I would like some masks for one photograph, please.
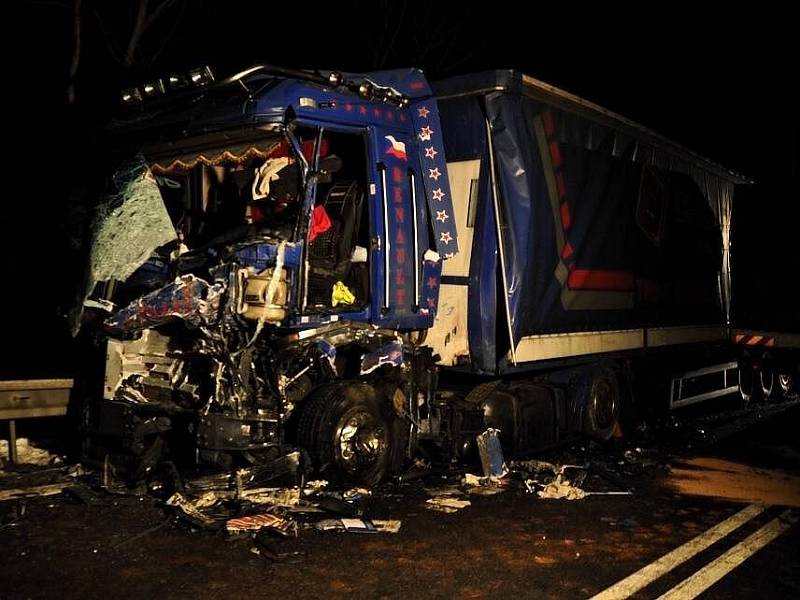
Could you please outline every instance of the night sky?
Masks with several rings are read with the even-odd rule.
[[[757,181],[756,185],[736,194],[733,241],[734,301],[745,326],[798,326],[795,283],[800,267],[796,245],[800,174],[798,165],[797,56],[793,16],[777,12],[721,9],[725,15],[700,16],[698,5],[646,4],[640,12],[605,5],[600,9],[542,9],[543,3],[521,3],[355,2],[300,3],[191,0],[149,1],[149,14],[156,15],[127,60],[126,55],[139,0],[81,0],[81,55],[75,80],[75,103],[68,106],[66,92],[75,45],[73,1],[28,2],[17,17],[22,33],[18,48],[9,50],[15,85],[6,87],[6,98],[12,97],[17,146],[24,156],[21,179],[35,183],[18,203],[5,197],[6,218],[13,235],[4,237],[5,283],[32,280],[45,264],[55,288],[21,308],[21,314],[41,313],[37,331],[50,327],[76,273],[69,260],[68,209],[80,194],[75,192],[92,168],[92,154],[102,151],[102,126],[116,107],[119,89],[128,84],[209,63],[220,77],[260,62],[283,66],[357,71],[408,66],[422,67],[431,79],[492,68],[515,68],[616,111]]]

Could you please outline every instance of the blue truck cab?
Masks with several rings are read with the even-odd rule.
[[[104,397],[87,415],[88,436],[119,446],[131,461],[153,444],[152,420],[159,417],[162,431],[188,427],[196,460],[229,467],[239,462],[273,460],[291,445],[309,447],[317,465],[339,464],[338,470],[371,480],[385,473],[389,463],[402,463],[405,443],[419,406],[433,400],[434,367],[431,352],[413,343],[435,323],[442,264],[459,253],[438,107],[426,80],[418,69],[365,74],[313,73],[258,66],[216,83],[207,69],[154,82],[123,92],[126,111],[109,127],[115,161],[109,196],[100,205],[87,286],[91,305],[108,311],[103,323],[108,340]]]

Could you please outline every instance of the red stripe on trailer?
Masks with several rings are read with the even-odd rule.
[[[556,169],[560,168],[561,164],[561,157],[560,146],[557,141],[553,141],[549,143],[549,147],[553,168]]]
[[[634,287],[634,280],[632,272],[603,270],[575,269],[569,273],[568,280],[568,284],[571,289],[589,289],[600,290],[631,291]]]
[[[568,202],[563,202],[560,207],[560,211],[562,224],[562,228],[565,232],[570,228],[572,223],[571,211]]]

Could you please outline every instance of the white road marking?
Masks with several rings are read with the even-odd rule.
[[[754,554],[759,550],[764,547],[797,522],[797,517],[793,515],[791,510],[787,510],[778,517],[771,521],[741,542],[732,547],[722,555],[662,595],[658,600],[693,599],[703,592]]]
[[[765,510],[765,506],[753,504],[745,508],[679,547],[594,596],[591,600],[607,600],[627,598],[663,575],[707,548],[761,513]]]

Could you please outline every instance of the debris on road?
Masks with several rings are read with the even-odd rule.
[[[428,509],[446,513],[454,513],[466,507],[471,506],[471,502],[468,500],[459,500],[459,499],[447,496],[438,496],[438,497],[427,499],[425,506]]]
[[[485,476],[494,480],[500,479],[506,476],[509,471],[504,459],[499,437],[500,430],[493,428],[489,428],[481,434],[477,436],[477,443],[482,466]]]
[[[66,488],[75,484],[75,479],[84,473],[80,464],[67,467],[62,467],[32,471],[24,473],[10,473],[5,477],[0,479],[0,501],[22,498],[27,498],[58,495]]]
[[[344,530],[344,526],[341,519],[324,519],[319,521],[314,524],[314,528],[320,531]]]
[[[29,488],[15,488],[0,490],[0,501],[15,499],[37,497],[57,495],[61,493],[69,484],[65,482],[61,483],[49,484],[27,487]]]
[[[175,493],[166,501],[166,505],[172,507],[176,508],[191,522],[205,528],[210,528],[215,525],[216,519],[205,514],[200,507],[207,507],[203,500],[193,500],[187,499],[182,493]]]
[[[543,489],[537,492],[538,498],[559,499],[563,498],[570,500],[582,499],[586,496],[584,490],[574,485],[565,477],[563,473],[558,473],[553,481],[545,485]]]
[[[226,522],[226,529],[229,533],[234,534],[242,532],[251,532],[258,531],[265,528],[285,537],[293,536],[297,538],[297,523],[287,518],[268,513],[239,517],[231,519]]]
[[[283,507],[291,507],[300,504],[300,488],[256,488],[251,490],[242,490],[238,496],[239,500],[246,501],[255,504],[266,504]]]
[[[378,532],[395,534],[399,532],[402,525],[402,521],[398,520],[382,520],[372,519],[372,523]]]
[[[377,530],[370,521],[356,518],[343,518],[341,521],[345,531],[351,533],[377,533]]]
[[[399,520],[371,520],[351,518],[345,518],[341,519],[324,519],[314,524],[314,528],[320,531],[343,531],[351,533],[398,533],[403,523]]]
[[[63,462],[61,457],[46,450],[32,445],[28,438],[16,438],[16,449],[17,463],[42,466],[57,465]],[[9,456],[9,440],[2,439],[0,442],[0,457],[4,457]]]
[[[539,498],[560,499],[564,498],[570,500],[581,499],[586,496],[586,492],[580,487],[587,476],[588,466],[566,464],[558,466],[552,463],[534,460],[511,462],[512,471],[523,476],[526,490],[530,493],[536,493]],[[567,478],[566,474],[568,470],[577,472],[574,478]]]
[[[445,486],[438,486],[426,487],[425,491],[428,495],[432,497],[451,496],[462,496],[464,492],[460,488],[450,485]]]
[[[466,489],[467,494],[471,495],[486,496],[490,496],[505,492],[507,488],[496,485],[485,485],[483,486],[478,486],[470,487]]]
[[[464,477],[461,481],[461,485],[464,487],[467,494],[474,495],[488,496],[498,494],[507,490],[504,486],[507,482],[504,480],[494,480],[489,477],[480,477],[470,473],[466,473]]]

